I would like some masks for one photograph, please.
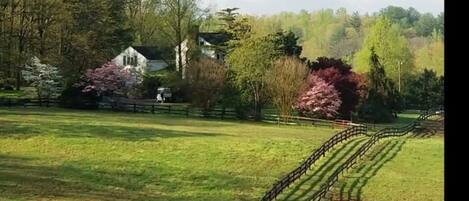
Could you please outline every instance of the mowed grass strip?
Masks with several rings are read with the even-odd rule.
[[[46,109],[0,108],[0,200],[258,200],[263,194],[279,178],[293,169],[314,150],[338,131],[327,128],[304,126],[281,126],[269,124],[238,121],[225,121],[201,119],[193,119],[175,116],[58,109]]]

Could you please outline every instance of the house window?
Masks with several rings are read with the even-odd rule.
[[[123,65],[126,66],[127,64],[127,59],[126,61],[127,57],[125,56],[123,56]]]
[[[137,57],[135,54],[134,59],[133,65],[136,66],[138,65]]]
[[[127,57],[127,64],[125,65],[131,65],[131,57]]]

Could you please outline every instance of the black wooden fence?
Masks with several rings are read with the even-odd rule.
[[[385,128],[372,135],[370,139],[366,142],[350,157],[341,165],[335,170],[331,176],[329,176],[325,183],[321,185],[320,190],[316,192],[313,196],[311,200],[316,201],[320,200],[326,196],[326,195],[338,180],[340,175],[349,169],[358,162],[358,160],[362,158],[373,145],[383,138],[403,136],[417,128],[421,122],[426,120],[430,117],[436,115],[444,115],[444,111],[440,108],[441,109],[424,111],[418,118],[416,121],[405,126],[398,128]]]
[[[191,106],[190,105],[165,103],[164,104],[148,102],[149,101],[109,101],[107,102],[99,102],[96,106],[96,102],[80,102],[81,106],[92,106],[98,109],[115,111],[139,113],[164,114],[181,115],[188,117],[200,117],[224,119],[241,119],[236,110],[232,108],[218,107],[204,111],[203,109]],[[342,121],[337,121],[312,118],[295,116],[287,116],[289,117],[273,114],[263,114],[263,121],[273,123],[285,123],[280,120],[288,119],[288,123],[339,128],[344,128],[356,125],[351,123],[345,123]],[[0,106],[15,107],[53,107],[61,106],[60,100],[54,99],[4,99],[0,98]],[[247,119],[254,119],[254,116],[248,116]]]
[[[367,135],[367,127],[362,125],[357,125],[344,130],[338,133],[324,143],[321,147],[317,149],[298,167],[285,176],[280,180],[276,182],[270,190],[266,192],[261,201],[267,201],[274,200],[283,190],[287,188],[296,181],[310,169],[315,162],[326,154],[331,148],[340,143],[352,137],[360,135]]]

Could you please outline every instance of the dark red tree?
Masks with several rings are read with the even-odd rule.
[[[342,103],[338,111],[341,118],[347,119],[351,117],[351,113],[355,110],[360,101],[363,96],[365,89],[364,78],[360,75],[352,71],[352,67],[341,60],[332,58],[320,57],[314,62],[308,64],[311,69],[313,74],[323,79],[327,83],[333,85],[338,92],[339,92]]]

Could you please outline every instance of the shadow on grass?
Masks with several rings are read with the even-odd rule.
[[[228,119],[221,120],[220,118],[212,118],[196,117],[190,116],[189,118],[184,115],[186,114],[168,114],[159,112],[155,114],[147,113],[137,113],[121,111],[103,110],[83,110],[59,108],[2,108],[5,110],[0,110],[0,115],[27,116],[34,116],[48,118],[55,118],[71,120],[77,120],[77,118],[83,118],[88,121],[98,118],[102,118],[101,121],[124,121],[129,120],[136,123],[141,123],[156,124],[168,126],[179,126],[202,127],[223,127],[236,126],[229,123],[237,123],[242,122],[242,120]],[[197,121],[197,124],[191,124],[187,121],[193,121]],[[242,123],[251,123],[249,120]]]
[[[201,137],[213,137],[227,134],[207,133],[197,132],[179,131],[167,129],[146,128],[111,125],[100,125],[80,124],[60,123],[44,125],[40,125],[39,123],[26,123],[7,121],[1,121],[0,124],[2,128],[0,131],[0,138],[6,138],[25,139],[39,135],[52,134],[60,137],[81,138],[99,138],[132,141],[151,141],[160,138]]]
[[[61,199],[66,198],[80,200],[147,200],[156,199],[156,195],[140,194],[146,183],[137,181],[136,173],[120,173],[80,169],[72,164],[64,166],[49,166],[37,165],[34,158],[12,157],[13,156],[0,155],[0,198],[14,199],[30,199],[34,200],[47,199]]]
[[[398,140],[389,141],[379,147],[379,149],[375,151],[371,155],[366,158],[367,162],[365,162],[360,165],[351,173],[354,176],[347,176],[343,179],[346,180],[340,186],[340,192],[332,192],[331,200],[343,201],[341,200],[356,201],[361,200],[362,190],[366,186],[370,179],[377,175],[380,169],[388,162],[395,158],[402,148],[405,143],[405,139],[396,139]]]
[[[295,183],[292,185],[296,186],[291,190],[289,192],[286,196],[279,199],[280,200],[300,200],[305,199],[307,201],[306,196],[314,191],[314,188],[319,187],[323,179],[325,179],[328,174],[331,174],[335,167],[344,159],[357,147],[367,139],[363,139],[356,138],[351,140],[347,141],[333,152],[325,161],[320,162],[321,165],[316,170],[315,168],[314,173],[302,176],[307,178],[301,178],[299,183]],[[306,185],[309,186],[304,190],[300,188]]]

